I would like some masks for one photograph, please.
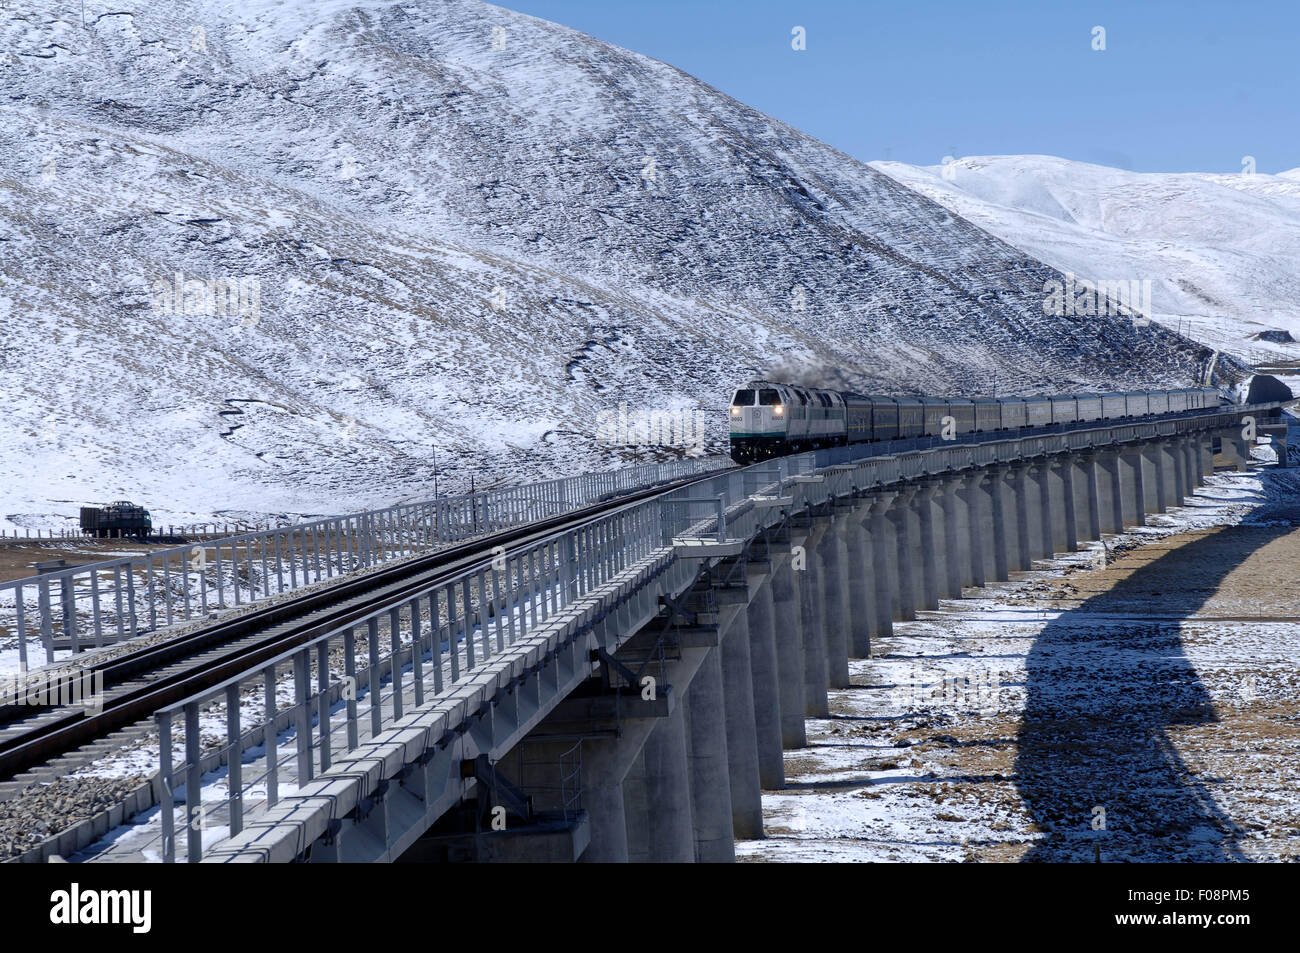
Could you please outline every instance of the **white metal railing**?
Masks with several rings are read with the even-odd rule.
[[[339,576],[477,536],[567,513],[606,498],[731,464],[725,457],[709,457],[641,466],[424,501],[167,548],[53,571],[29,578],[0,583],[0,639],[16,638],[20,672],[28,670],[32,640],[46,665],[56,660],[56,653],[76,653],[176,623],[203,618],[214,610],[240,606]]]
[[[184,791],[187,860],[201,860],[204,830],[218,824],[238,834],[248,811],[273,806],[286,779],[299,786],[328,770],[337,751],[349,751],[404,716],[408,704],[422,705],[449,692],[550,619],[661,546],[661,507],[659,498],[627,506],[509,553],[494,557],[400,599],[157,713],[164,862],[175,860],[176,802]],[[226,766],[224,800],[205,811],[202,798],[204,765],[214,754],[202,749],[205,718],[224,722],[225,743],[215,759]],[[179,766],[175,763],[177,735],[183,736]],[[288,751],[282,751],[280,734],[287,734]],[[244,753],[255,748],[249,765]],[[280,678],[287,673],[292,690]]]

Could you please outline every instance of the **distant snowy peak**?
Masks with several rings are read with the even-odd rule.
[[[1150,281],[1152,288],[1152,317],[1168,326],[1180,326],[1213,347],[1252,355],[1258,333],[1284,329],[1300,339],[1300,215],[1300,169],[1278,174],[1137,173],[1047,156],[963,157],[941,166],[918,167],[896,162],[877,162],[872,165],[1016,247],[1057,268],[1096,281]]]

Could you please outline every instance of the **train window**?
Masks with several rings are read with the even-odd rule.
[[[755,391],[752,389],[741,389],[736,392],[732,402],[733,406],[752,406],[755,402]]]
[[[831,407],[831,402],[827,395],[823,393],[819,393],[817,396],[824,407]]]
[[[775,405],[781,403],[780,397],[778,391],[774,389],[763,389],[759,391],[759,397],[758,404],[766,406]]]

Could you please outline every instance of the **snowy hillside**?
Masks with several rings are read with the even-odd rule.
[[[1300,347],[1270,342],[1268,332],[1283,331],[1300,340],[1300,168],[1279,174],[1141,174],[1046,156],[963,157],[945,166],[917,167],[893,161],[871,164],[1027,253],[1058,268],[1092,280],[1151,280],[1151,317],[1204,343],[1256,361],[1300,356]]]
[[[1119,317],[1045,316],[1041,304],[1050,269],[880,173],[664,65],[562,27],[472,1],[319,0],[86,0],[84,28],[78,6],[11,0],[0,13],[0,395],[0,526],[65,526],[80,503],[126,497],[149,504],[163,523],[216,514],[333,512],[431,494],[435,452],[443,492],[492,478],[534,478],[616,463],[639,453],[597,442],[598,418],[624,401],[631,410],[703,408],[718,415],[735,380],[783,364],[814,374],[841,367],[858,386],[900,391],[979,392],[1192,383],[1209,355],[1204,348]]]

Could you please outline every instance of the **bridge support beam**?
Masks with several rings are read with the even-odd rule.
[[[1037,506],[1033,521],[1037,534],[1039,558],[1050,560],[1063,548],[1063,532],[1058,532],[1056,526],[1062,517],[1060,490],[1057,477],[1053,470],[1052,456],[1046,456],[1035,462],[1034,467],[1037,471],[1033,480]]]
[[[580,740],[581,776],[581,805],[588,817],[589,843],[579,859],[583,862],[614,863],[648,859],[651,824],[661,832],[692,824],[693,806],[674,797],[668,799],[665,808],[678,816],[652,819],[645,766],[645,749],[653,734],[686,702],[680,697],[668,699],[661,695],[659,703],[623,698],[622,715],[615,719],[608,698],[581,696],[563,701],[527,738],[499,761],[496,770],[539,800],[539,808],[552,809],[560,806],[559,795],[568,781],[563,759]],[[666,691],[692,684],[696,673],[717,650],[684,649],[680,660],[671,664],[665,676]],[[662,734],[657,744],[669,746],[656,756],[669,757],[676,740],[670,736],[675,729],[682,732],[683,757],[686,743],[684,722]],[[685,854],[681,839],[669,834],[666,851]],[[686,764],[675,766],[670,759],[665,768],[672,775]],[[685,860],[694,858],[694,846]]]
[[[1196,441],[1197,468],[1201,477],[1201,486],[1205,483],[1205,477],[1214,473],[1213,450],[1213,437],[1209,434],[1198,434]]]
[[[1099,489],[1097,454],[1090,450],[1070,456],[1075,471],[1076,511],[1079,517],[1078,527],[1080,540],[1101,540],[1101,507]]]
[[[1194,489],[1205,484],[1200,464],[1200,438],[1195,435],[1189,435],[1183,439],[1184,464],[1189,496],[1194,494]]]
[[[920,481],[914,500],[915,522],[917,532],[921,590],[919,604],[929,610],[938,609],[940,562],[936,548],[934,520],[934,500],[939,482],[930,478]]]
[[[845,533],[849,525],[848,514],[836,513],[832,517],[818,548],[818,559],[821,581],[820,591],[824,606],[824,635],[828,687],[834,689],[846,688],[849,684],[848,653],[850,640],[848,598],[849,579],[847,569]]]
[[[895,586],[896,570],[894,555],[897,551],[893,541],[892,523],[888,518],[896,493],[878,490],[871,496],[870,517],[871,532],[870,536],[874,571],[873,575],[877,626],[876,637],[886,637],[892,634],[894,617],[898,603],[897,590]]]
[[[819,560],[816,552],[826,524],[821,524],[805,537],[795,556],[795,569],[798,574],[798,584],[800,589],[801,625],[803,656],[804,713],[806,717],[824,718],[829,715],[827,692],[828,677],[824,630],[824,602],[822,598]]]
[[[1060,506],[1055,510],[1055,517],[1053,525],[1055,542],[1061,552],[1077,552],[1078,532],[1078,519],[1074,486],[1074,467],[1069,454],[1059,454],[1054,457],[1051,464],[1054,482],[1059,491]]]
[[[1143,488],[1141,498],[1142,511],[1144,515],[1163,512],[1165,508],[1162,497],[1162,477],[1157,443],[1153,441],[1138,444],[1133,458],[1140,463],[1142,470],[1142,480]]]
[[[1117,534],[1122,532],[1125,525],[1125,491],[1124,468],[1120,459],[1120,450],[1108,448],[1097,451],[1098,475],[1103,477],[1105,486],[1101,498],[1101,529],[1104,534]]]
[[[526,741],[535,763],[552,763],[546,779],[553,789],[559,787],[560,757],[575,745],[575,733],[581,738],[582,792],[581,805],[589,817],[590,841],[580,860],[584,862],[613,863],[628,862],[631,858],[630,829],[640,833],[647,822],[642,796],[645,792],[635,786],[643,781],[643,750],[648,737],[657,727],[660,717],[635,715],[622,718],[618,737],[612,737],[613,719],[601,724],[599,734],[582,736],[593,729],[592,718],[582,714],[584,702],[578,701],[566,714],[564,709],[558,710]],[[497,767],[527,791],[520,754],[522,745],[499,762]],[[645,846],[642,839],[636,846],[644,860]],[[632,810],[628,810],[626,795],[630,795]]]
[[[1200,476],[1200,485],[1205,485],[1208,477],[1214,473],[1213,454],[1213,443],[1211,435],[1203,434],[1197,436],[1197,469]]]
[[[690,786],[695,858],[698,862],[726,862],[734,860],[734,838],[731,808],[729,759],[726,744],[725,716],[720,653],[716,648],[707,653],[691,684],[687,699],[687,730],[689,746]]]
[[[870,658],[872,640],[878,630],[878,616],[875,604],[874,560],[870,524],[871,501],[859,500],[853,511],[846,518],[846,544],[850,639],[849,650],[853,658]]]
[[[1033,484],[1037,503],[1036,518],[1034,525],[1036,532],[1035,548],[1038,558],[1050,560],[1055,554],[1053,527],[1054,518],[1053,509],[1052,475],[1050,462],[1046,459],[1034,462],[1028,470]]]
[[[1122,515],[1119,532],[1129,525],[1145,525],[1144,512],[1145,492],[1143,482],[1143,468],[1141,464],[1141,455],[1132,447],[1125,447],[1119,453],[1118,468],[1120,475],[1120,499]]]
[[[1008,512],[1014,512],[1015,527],[1015,558],[1011,567],[1019,571],[1028,571],[1032,567],[1033,549],[1032,534],[1029,516],[1031,509],[1028,504],[1028,487],[1026,478],[1028,463],[1016,463],[1011,465],[1010,477],[1013,494],[1013,506],[1008,508]]]
[[[1165,473],[1168,481],[1165,489],[1166,501],[1169,506],[1181,506],[1191,492],[1187,487],[1187,469],[1184,465],[1182,438],[1172,438],[1162,443],[1161,450],[1165,455]]]
[[[989,475],[979,469],[963,474],[959,491],[959,497],[963,504],[964,520],[962,530],[965,534],[968,560],[965,584],[983,588],[986,584],[986,565],[992,565],[991,548],[992,533],[989,525],[986,483]]]
[[[591,842],[581,858],[581,862],[604,863],[625,863],[629,861],[626,814],[622,778],[618,784],[597,786],[591,784],[586,775],[587,766],[584,760],[584,781],[583,802],[591,823]]]
[[[737,612],[728,629],[721,633],[721,662],[723,697],[729,770],[729,783],[732,811],[733,831],[736,839],[761,838],[763,833],[760,779],[747,612]]]
[[[1008,532],[1008,514],[1014,508],[1005,506],[1008,489],[1007,479],[1011,468],[1005,464],[998,464],[989,468],[989,478],[987,483],[989,526],[989,535],[993,542],[991,563],[986,563],[986,571],[991,564],[994,580],[1005,581],[1009,579],[1009,571],[1013,563],[1018,566],[1018,556],[1013,558],[1012,548],[1015,534]]]
[[[1250,457],[1250,447],[1238,428],[1223,429],[1217,432],[1220,444],[1220,464],[1233,467],[1237,472],[1245,472],[1248,468]]]
[[[1188,434],[1187,441],[1183,441],[1184,451],[1187,456],[1187,485],[1191,487],[1194,494],[1197,486],[1205,486],[1205,473],[1201,467],[1201,438],[1195,434]]]
[[[1251,445],[1243,438],[1238,434],[1232,441],[1232,445],[1236,453],[1236,467],[1237,472],[1247,472],[1249,468],[1249,463],[1251,459]]]
[[[760,784],[763,789],[774,790],[784,787],[784,771],[780,698],[780,675],[775,640],[774,617],[774,602],[771,587],[765,576],[756,581],[751,575],[750,586],[751,596],[748,608],[748,628],[751,640],[751,666]]]
[[[916,486],[903,486],[896,495],[889,513],[895,544],[893,591],[896,600],[894,617],[899,620],[912,620],[916,619],[915,578],[910,524],[911,520],[911,502],[917,491]]]
[[[970,567],[969,546],[969,530],[962,527],[965,510],[964,503],[956,496],[964,477],[951,473],[942,479],[939,498],[942,513],[943,533],[944,576],[942,595],[950,599],[962,599],[962,591]]]
[[[684,710],[686,705],[679,705],[666,717],[658,719],[644,746],[644,793],[647,821],[647,837],[645,859],[650,862],[689,862],[695,860],[695,838],[689,782]]]
[[[803,638],[799,590],[789,555],[773,553],[774,569],[771,584],[773,605],[775,642],[780,679],[779,692],[781,718],[782,748],[800,748],[806,746],[804,685]]]
[[[1193,495],[1196,484],[1191,472],[1189,448],[1189,441],[1187,435],[1180,435],[1171,440],[1171,449],[1184,491],[1184,498],[1188,497]]]

